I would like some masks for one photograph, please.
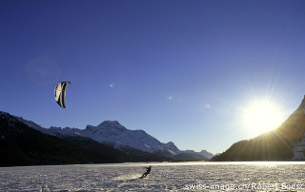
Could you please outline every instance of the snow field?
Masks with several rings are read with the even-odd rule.
[[[35,166],[23,167],[4,167],[0,168],[0,191],[38,191],[42,192],[51,191],[61,192],[80,191],[157,191],[165,191],[305,191],[305,163],[299,162],[250,162],[252,163],[239,162],[235,163],[134,163],[112,164],[84,165]],[[152,166],[151,173],[144,179],[138,179],[145,171],[144,167]]]

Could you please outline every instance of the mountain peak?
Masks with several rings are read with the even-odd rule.
[[[117,121],[112,121],[106,120],[108,121],[104,121],[98,125],[97,126],[89,125],[86,126],[86,130],[98,131],[105,130],[118,130],[123,131],[127,129],[128,128],[126,128]]]
[[[104,121],[98,125],[98,127],[102,127],[117,126],[122,126],[119,122],[115,120],[116,121],[105,120],[107,121]]]
[[[130,130],[122,125],[117,121],[104,121],[97,126],[87,125],[86,129],[80,133],[81,134],[94,140],[101,143],[105,143],[110,144],[119,149],[121,146],[126,146],[138,149],[146,152],[167,151],[166,147],[159,141],[145,132],[144,130]]]
[[[125,131],[128,129],[122,125],[117,121],[111,121],[107,120],[109,121],[104,121],[97,126],[97,128],[101,130],[101,129],[106,130],[112,130]]]
[[[176,145],[171,141],[167,142],[169,143],[165,143],[168,145],[173,145],[171,146]]]
[[[176,154],[177,154],[181,152],[177,147],[171,140],[170,142],[163,144],[167,149],[171,151],[171,153]]]

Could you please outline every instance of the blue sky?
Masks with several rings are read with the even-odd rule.
[[[283,113],[283,121],[298,107],[305,93],[305,22],[304,1],[290,0],[238,1],[198,0],[149,0],[99,1],[69,0],[63,1],[1,0],[0,5],[0,85],[2,89],[0,96],[0,110],[31,120],[45,127],[53,126],[85,128],[87,124],[96,125],[105,120],[117,120],[129,129],[142,129],[163,142],[173,141],[180,149],[207,150],[214,153],[222,152],[236,141],[257,136],[243,124],[241,110],[253,101],[268,98],[280,108]],[[54,90],[56,83],[65,80],[72,81],[67,90],[66,103],[67,109],[60,108],[54,101]]]

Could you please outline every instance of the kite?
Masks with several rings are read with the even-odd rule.
[[[55,91],[55,100],[62,108],[66,108],[65,104],[65,100],[67,85],[72,83],[68,82],[70,81],[65,81],[58,83],[56,87],[54,93]]]

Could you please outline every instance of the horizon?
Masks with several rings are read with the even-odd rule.
[[[305,13],[303,9],[305,2],[296,0],[220,1],[188,1],[184,0],[172,1],[142,1],[138,0],[126,1],[78,1],[60,1],[15,0],[0,2],[0,20],[2,28],[0,32],[0,85],[2,89],[0,96],[1,110],[34,122],[46,128],[50,126],[84,128],[87,124],[96,125],[107,120],[115,120],[130,130],[143,130],[163,143],[171,141],[181,150],[207,151],[215,154],[223,152],[237,141],[253,138],[280,125],[297,109],[305,94],[304,66],[305,56]],[[69,81],[65,103],[66,109],[60,108],[53,97],[56,84],[61,81]],[[260,125],[267,116],[270,121]]]

